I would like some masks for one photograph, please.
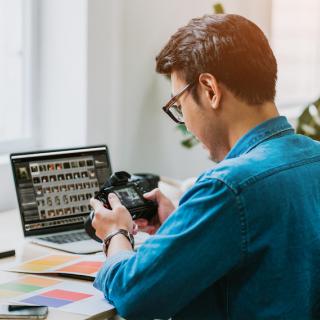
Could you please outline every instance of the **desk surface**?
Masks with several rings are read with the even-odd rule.
[[[21,262],[51,253],[61,253],[61,251],[29,243],[24,238],[18,209],[5,212],[0,212],[0,250],[14,248],[16,251],[16,256],[7,258],[0,259],[0,265],[1,265],[13,262]],[[67,313],[56,309],[50,309],[49,312],[48,320],[59,320],[63,319],[74,320],[86,319],[87,317],[83,315]],[[0,272],[0,280],[4,279],[8,276],[8,272]],[[111,311],[109,317],[109,318],[115,315],[115,311]],[[70,281],[83,281],[85,280],[68,279]],[[6,303],[3,299],[1,302]]]

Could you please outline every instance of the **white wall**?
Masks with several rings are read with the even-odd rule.
[[[161,107],[168,98],[171,90],[169,81],[155,73],[155,56],[178,27],[187,23],[191,18],[212,12],[213,1],[175,0],[150,1],[145,0],[34,0],[38,6],[37,55],[34,77],[37,88],[34,101],[38,110],[37,124],[40,135],[38,140],[40,148],[55,148],[88,144],[107,143],[110,148],[113,170],[125,169],[131,172],[147,171],[177,178],[184,178],[197,175],[214,164],[207,159],[206,153],[199,146],[189,151],[180,146],[181,135],[177,131],[173,122],[162,112]],[[260,25],[265,32],[269,35],[270,24],[271,0],[224,0],[226,12],[233,12],[245,15]],[[0,162],[0,194],[4,196],[0,200],[0,210],[16,207],[16,203],[11,171],[7,159]]]
[[[39,126],[42,134],[40,138],[40,146],[48,148],[83,145],[86,140],[86,106],[87,80],[86,76],[87,38],[87,0],[42,0],[37,2],[39,15],[38,48],[39,61],[38,66],[38,77],[39,93],[37,102],[40,112]]]
[[[87,22],[87,99],[86,103],[87,107],[87,143],[92,144],[106,143],[110,149],[112,164],[114,169],[121,169],[121,146],[118,134],[121,112],[121,106],[122,96],[127,92],[123,91],[122,82],[122,71],[123,67],[122,58],[122,27],[123,21],[121,17],[122,13],[122,1],[114,1],[90,0],[88,3]]]
[[[191,18],[212,12],[212,1],[174,0],[151,1],[145,0],[118,1],[89,0],[89,33],[97,41],[89,42],[89,53],[88,66],[97,65],[101,62],[101,69],[94,67],[94,72],[89,74],[88,111],[93,110],[96,114],[91,114],[89,121],[93,131],[89,133],[88,140],[91,143],[106,141],[111,143],[111,155],[115,169],[126,169],[130,171],[148,171],[178,178],[184,178],[196,175],[213,165],[207,158],[206,154],[199,146],[189,151],[180,146],[181,135],[176,129],[174,124],[166,115],[162,113],[161,106],[168,98],[171,90],[169,82],[161,76],[155,73],[155,56],[178,27],[187,23]],[[271,1],[267,0],[254,1],[250,0],[234,1],[223,1],[226,11],[243,14],[259,24],[265,32],[269,35]],[[105,16],[110,18],[110,9],[113,13],[111,21],[106,22]],[[96,23],[90,23],[92,19]]]

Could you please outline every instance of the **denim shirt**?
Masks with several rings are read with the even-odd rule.
[[[260,124],[251,130],[240,139],[222,162],[200,176],[194,186],[184,194],[177,208],[153,237],[149,239],[135,252],[123,251],[107,259],[93,285],[104,292],[105,298],[115,305],[119,314],[128,319],[151,319],[155,318],[192,319],[320,319],[320,144],[306,137],[296,134],[285,117],[276,117]]]

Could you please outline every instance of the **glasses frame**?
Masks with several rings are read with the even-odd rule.
[[[184,122],[179,120],[175,116],[170,110],[170,108],[174,106],[179,98],[189,89],[195,84],[195,82],[191,82],[184,87],[167,102],[162,108],[163,111],[175,122],[179,124],[184,124]]]

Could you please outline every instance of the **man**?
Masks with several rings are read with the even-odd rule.
[[[188,25],[178,30],[157,57],[157,71],[171,76],[173,97],[164,109],[175,122],[185,122],[186,126],[201,142],[217,165],[200,175],[196,183],[182,198],[177,209],[158,189],[144,195],[148,199],[156,200],[159,204],[158,221],[161,227],[137,252],[132,251],[129,232],[134,232],[134,224],[129,213],[114,194],[110,196],[111,210],[105,209],[98,200],[90,201],[96,213],[93,223],[98,236],[106,241],[107,261],[99,273],[94,285],[104,292],[106,298],[115,305],[120,315],[129,319],[173,318],[178,319],[307,319],[320,318],[320,144],[308,138],[296,134],[285,118],[280,116],[274,103],[277,64],[267,40],[260,29],[253,23],[238,15],[209,15],[191,21]]]

